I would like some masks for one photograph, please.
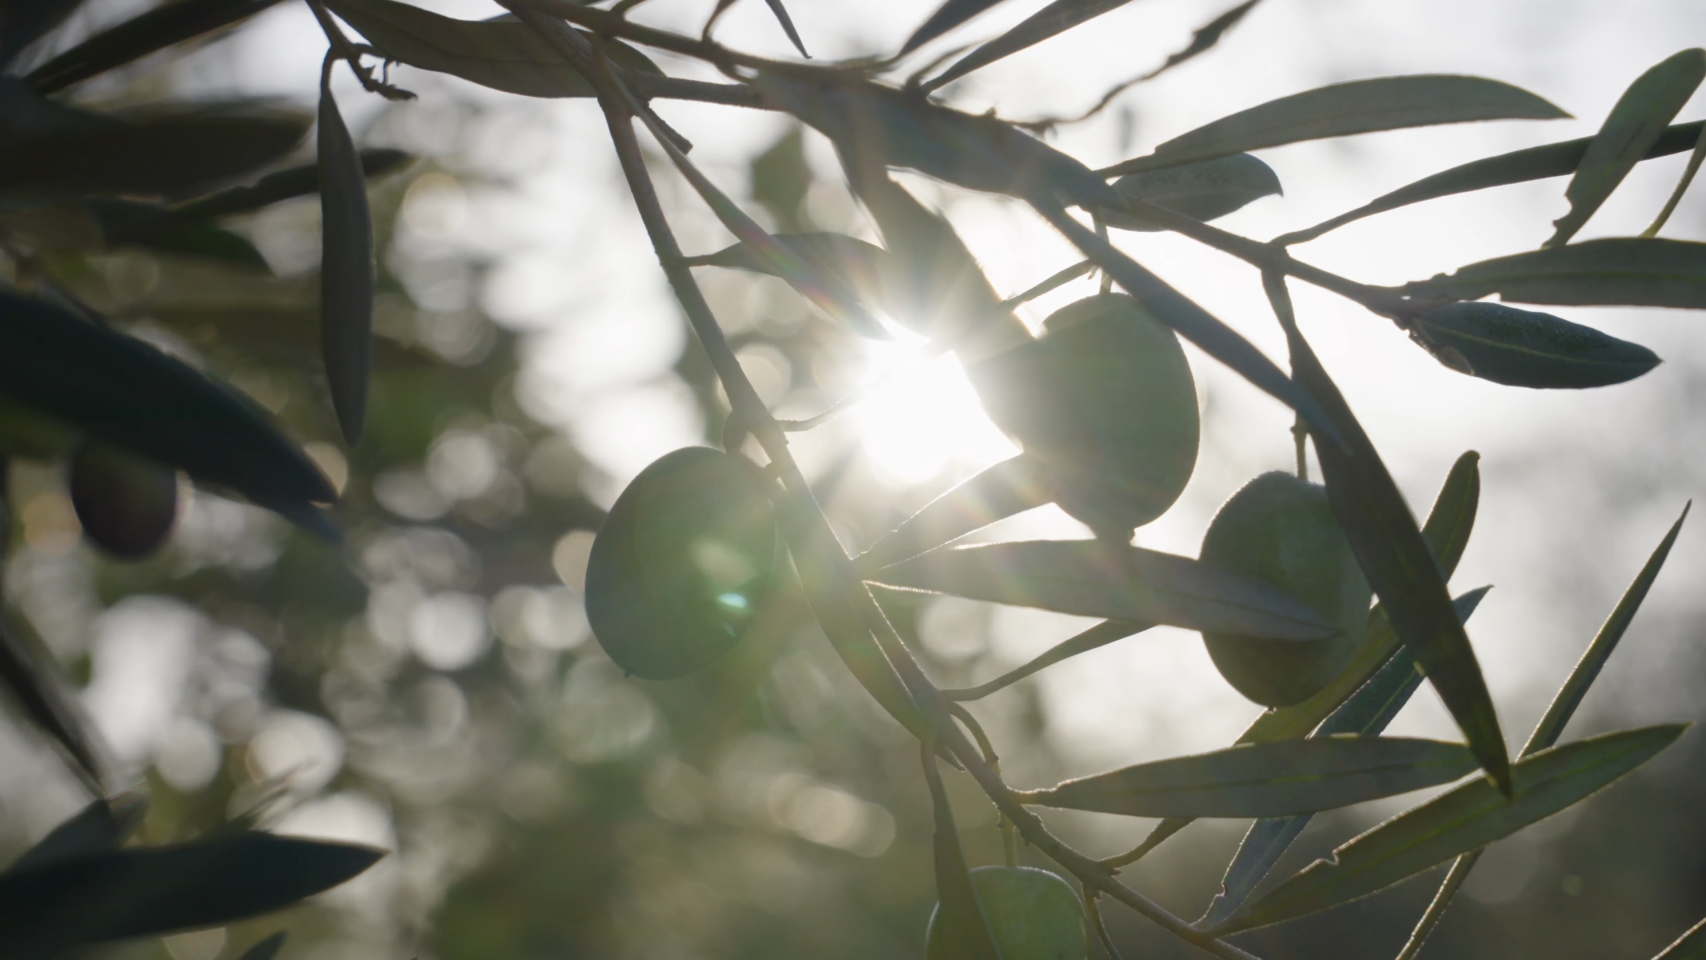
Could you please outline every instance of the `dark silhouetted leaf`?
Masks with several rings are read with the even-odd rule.
[[[1427,312],[1411,327],[1411,336],[1448,368],[1500,384],[1536,388],[1586,388],[1623,383],[1647,373],[1662,361],[1648,348],[1604,334],[1598,330],[1550,315],[1487,302],[1459,302]]]
[[[286,931],[278,931],[255,944],[242,954],[239,960],[273,960],[282,948],[287,936]]]
[[[20,79],[0,79],[0,133],[9,147],[0,157],[0,193],[46,199],[105,194],[179,195],[238,177],[288,154],[303,137],[307,118],[258,103],[195,104],[157,107],[120,116],[82,111],[37,97]]]
[[[906,41],[900,52],[904,55],[941,36],[1001,2],[1003,0],[947,0]]]
[[[1267,164],[1249,154],[1237,154],[1203,162],[1127,175],[1114,182],[1113,186],[1123,197],[1140,200],[1203,221],[1218,219],[1262,197],[1283,193],[1278,177]],[[1158,231],[1166,228],[1123,210],[1105,209],[1098,212],[1109,227],[1141,231]]]
[[[162,252],[206,258],[253,270],[268,270],[267,261],[246,238],[207,222],[183,219],[173,215],[168,208],[145,202],[97,198],[86,201],[85,205],[98,221],[106,244],[112,247],[135,246]]]
[[[0,67],[8,66],[28,46],[64,21],[80,4],[82,0],[5,0],[0,7]]]
[[[947,795],[934,759],[927,753],[924,759],[926,779],[932,800],[934,823],[933,858],[939,901],[935,922],[940,928],[944,956],[953,960],[1002,960],[972,883]]]
[[[139,796],[121,796],[111,801],[100,799],[92,802],[76,815],[56,827],[9,866],[8,871],[20,871],[40,867],[55,862],[105,853],[117,849],[140,822],[147,809],[147,802]]]
[[[975,700],[1009,686],[1054,664],[1069,658],[1101,647],[1149,629],[1154,624],[1109,620],[1095,625],[1058,644],[1024,664],[988,682],[969,688],[943,691],[951,700]]]
[[[959,60],[928,83],[926,89],[936,89],[967,74],[1034,45],[1099,16],[1125,5],[1131,0],[1056,0],[1000,36],[983,44]]]
[[[1569,115],[1538,96],[1503,82],[1470,76],[1418,75],[1369,79],[1335,84],[1270,101],[1224,118],[1158,145],[1152,154],[1121,163],[1100,172],[1107,175],[1126,174],[1298,142],[1372,132],[1472,121],[1507,119],[1559,119]]]
[[[247,18],[274,5],[279,0],[178,0],[155,8],[101,32],[34,69],[25,79],[40,93],[50,94],[178,43],[200,37]]]
[[[1288,244],[1306,242],[1344,225],[1369,216],[1427,200],[1499,186],[1569,175],[1579,166],[1593,138],[1580,138],[1520,150],[1459,165],[1421,179],[1384,195],[1366,204],[1307,229],[1275,238],[1277,243]],[[1690,150],[1706,130],[1706,122],[1696,122],[1668,127],[1646,153],[1645,160]]]
[[[0,681],[29,720],[52,737],[75,763],[83,780],[97,794],[104,793],[99,759],[74,703],[61,689],[57,679],[4,627],[0,625]],[[27,363],[31,359],[27,356],[14,358]]]
[[[1118,206],[1119,196],[1079,161],[994,117],[968,114],[931,103],[921,96],[851,78],[839,82],[760,73],[753,81],[768,101],[824,133],[846,150],[853,149],[861,155],[858,162],[908,168],[967,188],[1024,197],[1041,191],[1071,205]]]
[[[1317,612],[1263,581],[1233,574],[1184,557],[1098,540],[1026,541],[939,549],[869,574],[875,582],[901,588],[939,592],[1005,604],[1036,607],[1079,615],[1158,623],[1205,631],[1223,631],[1280,640],[1319,640],[1333,635],[1335,628]]]
[[[1662,209],[1642,235],[1649,238],[1657,235],[1681,201],[1706,158],[1706,127],[1702,127],[1702,133],[1697,139],[1691,156],[1679,181]],[[1666,134],[1674,128],[1667,128]],[[1647,156],[1653,156],[1651,149]]]
[[[10,958],[48,956],[71,946],[217,925],[276,910],[350,880],[381,858],[384,852],[369,848],[240,832],[175,846],[125,849],[0,874],[0,951]]]
[[[1371,894],[1453,857],[1485,845],[1579,802],[1637,767],[1675,741],[1687,727],[1676,723],[1604,735],[1546,750],[1518,762],[1510,770],[1515,790],[1507,799],[1486,779],[1475,779],[1390,820],[1338,847],[1329,859],[1318,860],[1213,929],[1218,936],[1293,919]]]
[[[1410,649],[1492,779],[1508,792],[1510,784],[1507,752],[1494,707],[1475,654],[1446,589],[1444,572],[1374,447],[1337,388],[1298,329],[1283,276],[1265,272],[1263,281],[1290,346],[1294,378],[1324,406],[1349,448],[1330,442],[1315,443],[1333,510],[1399,639]]]
[[[541,35],[513,17],[481,21],[457,20],[391,0],[333,0],[327,5],[389,58],[421,69],[450,74],[493,89],[532,97],[553,98],[596,96],[591,84]],[[609,39],[603,45],[618,67],[661,76],[663,71],[639,51]]]
[[[1239,23],[1261,0],[1246,0],[1212,20],[1194,32],[1191,40],[1186,47],[1168,57],[1162,65],[1145,75],[1144,79],[1151,79],[1212,49],[1232,27]]]
[[[233,489],[261,506],[277,509],[310,501],[331,502],[337,494],[312,461],[278,430],[256,404],[147,343],[90,322],[46,302],[0,291],[0,394],[75,425],[97,437],[164,464],[182,469],[198,480]]]
[[[1577,233],[1649,150],[1706,77],[1706,49],[1689,49],[1669,57],[1637,78],[1619,99],[1589,145],[1566,191],[1572,209],[1555,223],[1556,233],[1545,243],[1549,248],[1563,245]]]
[[[292,167],[266,175],[253,184],[233,187],[189,200],[166,210],[167,214],[179,221],[194,221],[250,212],[281,201],[316,193],[320,187],[320,171],[317,163]],[[385,148],[372,148],[359,151],[361,167],[366,179],[371,180],[391,173],[412,161],[413,157],[402,151]]]
[[[1239,745],[1206,754],[1162,760],[1066,782],[1052,788],[1021,794],[1025,803],[1134,816],[1213,818],[1273,817],[1331,809],[1454,781],[1477,769],[1475,759],[1464,746],[1428,740],[1350,736]]]
[[[911,558],[957,539],[999,520],[1050,502],[1051,496],[1043,486],[1036,464],[1023,454],[987,468],[928,503],[921,510],[881,537],[857,561],[864,572],[873,573],[887,565]]]
[[[322,84],[317,151],[322,216],[321,325],[323,358],[334,409],[345,439],[352,445],[359,439],[364,425],[371,368],[373,303],[375,277],[372,226],[361,162],[329,88]]]
[[[1471,301],[1497,292],[1504,301],[1556,305],[1616,305],[1706,308],[1706,244],[1658,238],[1607,238],[1491,259],[1466,266],[1453,273],[1405,285],[1404,293],[1420,297],[1449,297]]]
[[[810,60],[810,55],[807,51],[797,30],[783,3],[783,0],[766,0],[767,4],[782,27],[789,40],[801,55]]]
[[[1706,957],[1706,919],[1703,919],[1653,959],[1656,960],[1699,960]]]

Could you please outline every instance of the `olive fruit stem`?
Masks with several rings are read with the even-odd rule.
[[[1097,892],[1086,887],[1083,891],[1086,913],[1097,936],[1110,960],[1123,960],[1123,956],[1117,948],[1108,932],[1099,907]]]
[[[804,580],[809,569],[821,574],[817,600],[863,620],[866,630],[843,630],[843,617],[823,617],[838,653],[871,694],[892,710],[903,707],[894,698],[908,700],[917,721],[907,726],[924,742],[938,742],[959,761],[1024,839],[1090,887],[1117,899],[1179,937],[1224,960],[1258,960],[1251,953],[1199,931],[1145,895],[1123,884],[1106,868],[1053,836],[1039,818],[1021,805],[1001,777],[950,718],[948,701],[923,673],[837,541],[788,448],[786,436],[749,381],[693,277],[666,218],[635,135],[627,95],[604,58],[587,39],[539,10],[578,15],[575,21],[597,28],[607,26],[608,12],[536,0],[501,0],[503,5],[555,46],[594,86],[636,206],[670,284],[737,412],[773,462],[789,495],[789,543]],[[585,21],[586,13],[600,14],[597,24]]]
[[[1296,461],[1296,474],[1299,479],[1307,482],[1309,478],[1307,455],[1307,442],[1308,434],[1307,423],[1300,414],[1295,417],[1294,423],[1290,430],[1294,438]]]

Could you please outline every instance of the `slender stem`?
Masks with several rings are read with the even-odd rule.
[[[1482,850],[1475,850],[1456,859],[1436,894],[1395,960],[1415,960],[1429,936],[1440,921],[1454,896],[1481,855]]]
[[[1309,475],[1307,456],[1307,444],[1308,432],[1306,420],[1300,414],[1295,417],[1293,426],[1289,429],[1294,437],[1296,461],[1296,473],[1299,479],[1308,481]]]
[[[1058,288],[1091,272],[1094,268],[1093,261],[1086,259],[1061,270],[1030,288],[1001,302],[1000,307],[1009,312],[1018,306],[1049,293]]]
[[[1087,915],[1096,934],[1110,960],[1123,960],[1122,955],[1115,945],[1107,929],[1099,907],[1099,898],[1096,893],[1087,889],[1084,896]]]
[[[322,85],[327,85],[331,55],[344,60],[353,74],[367,91],[381,95],[390,100],[407,100],[416,98],[414,94],[374,78],[369,70],[361,65],[361,55],[366,48],[355,45],[341,30],[321,0],[306,0],[333,50],[323,70]]]

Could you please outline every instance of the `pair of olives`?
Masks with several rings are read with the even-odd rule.
[[[746,632],[768,593],[777,557],[777,525],[763,477],[750,461],[709,448],[692,446],[669,453],[644,469],[618,498],[592,544],[586,575],[586,611],[593,633],[612,660],[630,674],[652,680],[676,679],[697,672],[729,652]]]
[[[1159,517],[1176,501],[1193,473],[1200,439],[1200,423],[1194,379],[1177,336],[1129,295],[1110,293],[1082,299],[1055,312],[1044,322],[1044,336],[968,365],[967,372],[993,422],[1014,438],[1039,465],[1057,505],[1102,536],[1126,542],[1134,529]]]
[[[109,554],[124,560],[140,559],[156,551],[168,538],[178,513],[178,478],[175,470],[102,441],[82,437],[70,426],[10,401],[0,400],[0,454],[35,460],[57,460],[68,456],[68,484],[72,505],[88,540]]]
[[[970,870],[971,881],[982,912],[1003,960],[1086,960],[1089,953],[1089,931],[1083,907],[1072,887],[1058,875],[1042,869],[1026,867],[986,866]],[[944,934],[937,923],[939,909],[933,912],[926,932],[927,960],[947,960]]]

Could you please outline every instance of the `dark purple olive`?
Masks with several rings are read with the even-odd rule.
[[[83,445],[70,462],[69,484],[72,502],[87,539],[111,555],[125,560],[138,559],[156,551],[169,535],[177,515],[178,483],[176,471],[108,444],[92,441]]]

